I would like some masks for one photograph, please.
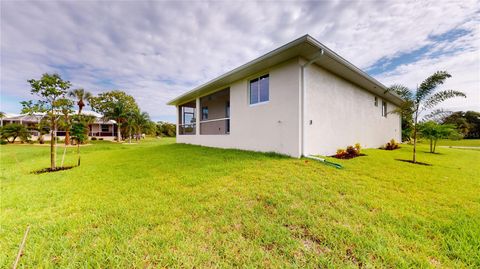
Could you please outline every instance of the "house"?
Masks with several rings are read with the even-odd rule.
[[[89,138],[95,137],[100,139],[109,140],[115,140],[117,133],[117,125],[115,121],[111,120],[104,120],[100,114],[89,111],[82,112],[82,114],[95,116],[95,120],[93,124],[89,124]],[[9,114],[0,120],[0,126],[14,123],[21,124],[27,127],[30,131],[33,140],[38,139],[39,133],[36,129],[38,124],[44,116],[43,114],[27,115],[17,115]],[[60,139],[64,139],[65,135],[65,130],[60,127],[56,131],[56,136],[60,138]],[[44,135],[44,140],[50,140],[50,133]]]
[[[391,139],[401,140],[401,117],[393,112],[404,100],[390,91],[382,84],[310,36],[306,35],[295,40],[171,100],[167,104],[177,106],[177,143],[184,143],[224,148],[232,148],[266,152],[275,152],[296,157],[312,155],[332,155],[340,148],[359,143],[366,148],[377,148]]]

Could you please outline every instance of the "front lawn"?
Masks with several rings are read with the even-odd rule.
[[[35,175],[31,171],[47,167],[49,163],[48,147],[32,145],[1,145],[1,195],[0,268],[12,266],[27,224],[31,227],[20,265],[26,268],[49,267],[99,267],[103,268],[162,267],[210,268],[215,267],[248,267],[253,268],[304,267],[383,267],[400,268],[423,267],[480,267],[480,151],[438,147],[438,154],[429,154],[426,144],[419,147],[418,160],[433,166],[415,165],[397,160],[411,158],[411,147],[406,145],[395,151],[365,150],[366,156],[348,160],[331,159],[345,167],[339,170],[312,160],[288,158],[276,155],[175,144],[173,139],[152,140],[126,146],[104,141],[82,148],[82,166],[66,171]],[[69,166],[75,163],[75,148],[70,148],[66,162]]]

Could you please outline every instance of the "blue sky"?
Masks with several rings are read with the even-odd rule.
[[[435,70],[448,70],[453,76],[441,88],[461,90],[467,93],[468,99],[450,100],[444,103],[443,107],[450,110],[480,110],[480,9],[478,1],[378,1],[262,2],[154,1],[106,1],[102,2],[88,1],[79,2],[61,1],[1,1],[1,30],[0,111],[18,113],[20,109],[19,101],[31,99],[27,79],[40,77],[44,72],[57,72],[73,83],[74,87],[82,87],[94,93],[120,88],[135,97],[141,108],[149,113],[154,120],[174,121],[175,109],[164,104],[170,99],[194,87],[307,33],[388,86],[398,82],[413,88]]]

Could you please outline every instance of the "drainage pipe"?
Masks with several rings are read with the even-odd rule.
[[[327,159],[317,157],[315,156],[309,155],[304,158],[306,158],[311,159],[324,163],[324,164],[332,166],[338,169],[342,169],[343,167],[342,165],[325,160]]]
[[[320,48],[320,51],[315,54],[314,57],[307,62],[301,66],[301,119],[301,152],[300,156],[305,156],[305,135],[306,123],[305,119],[306,109],[306,76],[305,69],[313,63],[318,59],[324,54],[324,50]]]

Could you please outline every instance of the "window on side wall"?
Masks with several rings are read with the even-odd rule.
[[[252,80],[250,80],[249,87],[250,105],[259,103],[268,102],[269,100],[269,74],[256,78]]]
[[[382,102],[382,115],[383,117],[387,117],[387,102],[383,101]]]
[[[374,104],[376,108],[378,105],[378,97],[375,96],[374,99]]]
[[[109,125],[105,124],[102,124],[101,127],[101,132],[109,132]]]
[[[202,107],[202,115],[201,119],[204,120],[208,120],[208,107],[206,106],[204,107]]]

